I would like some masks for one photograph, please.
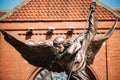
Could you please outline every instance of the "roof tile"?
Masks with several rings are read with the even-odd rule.
[[[120,9],[115,10],[120,14]]]
[[[0,17],[4,15],[6,12],[0,12]]]
[[[6,21],[31,21],[40,20],[44,21],[49,20],[86,20],[87,16],[88,16],[89,6],[91,2],[91,0],[32,0],[30,1],[26,4],[17,10],[11,15],[3,20]],[[109,11],[101,6],[97,5],[97,8],[95,14],[98,18],[100,20],[106,20],[111,19],[109,20],[115,19],[115,16]]]

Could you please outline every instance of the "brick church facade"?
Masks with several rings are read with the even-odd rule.
[[[84,0],[25,0],[23,3],[12,10],[6,12],[0,11],[0,30],[5,30],[16,38],[28,44],[30,43],[36,45],[41,41],[45,41],[46,42],[52,40],[57,36],[60,35],[67,39],[73,40],[74,39],[81,33],[84,31],[84,26],[85,26],[88,15],[89,10],[89,6],[92,1],[90,0],[82,1]],[[114,32],[110,38],[103,44],[100,50],[97,54],[95,58],[94,63],[89,67],[95,76],[97,80],[120,80],[120,21],[118,21],[117,26]],[[40,70],[41,68],[36,67],[31,65],[25,60],[24,60],[18,52],[9,44],[5,41],[3,36],[0,32],[0,80],[34,80],[34,79]],[[120,17],[120,16],[119,12],[116,12],[111,9],[106,8],[104,5],[99,2],[97,2],[97,7],[95,13],[95,15],[98,19],[98,30],[97,37],[99,37],[104,36],[107,31],[111,28],[114,23],[116,19],[116,17]],[[50,36],[47,36],[47,32],[50,27],[54,27],[55,29],[53,32],[54,34]],[[73,32],[72,36],[70,36],[66,35],[70,27],[74,27],[75,29]],[[31,36],[27,36],[26,33],[27,32],[29,28],[34,28],[33,33]]]

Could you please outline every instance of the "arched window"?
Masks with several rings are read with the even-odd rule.
[[[37,74],[33,80],[67,80],[67,76],[65,72],[58,73],[56,72],[52,72],[45,69],[42,70]]]
[[[28,80],[67,80],[67,76],[68,77],[65,72],[58,73],[56,72],[49,71],[43,68],[42,69],[38,68],[39,69],[34,70],[32,74],[29,74],[33,76],[30,76]],[[90,77],[91,80],[99,80],[98,76],[96,74],[91,67],[87,67],[86,71]]]

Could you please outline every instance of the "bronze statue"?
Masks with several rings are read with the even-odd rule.
[[[98,22],[95,16],[93,15],[95,10],[96,4],[96,2],[92,2],[92,5],[91,3],[88,19],[88,30],[84,33],[80,34],[74,41],[68,41],[63,38],[64,37],[59,36],[54,39],[52,43],[50,42],[44,42],[36,46],[28,45],[20,41],[12,36],[6,32],[5,31],[1,31],[4,36],[5,40],[13,46],[21,55],[21,56],[31,64],[38,67],[43,67],[49,70],[56,71],[56,72],[60,72],[64,71],[67,73],[68,77],[68,79],[73,80],[91,80],[89,76],[86,72],[87,66],[88,66],[93,63],[94,59],[94,58],[96,54],[99,50],[103,43],[105,41],[110,37],[116,26],[118,19],[117,19],[112,28],[108,31],[104,37],[97,39],[99,38],[95,38],[95,36],[97,32],[97,22]]]

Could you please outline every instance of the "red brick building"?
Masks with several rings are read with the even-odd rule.
[[[79,0],[26,0],[20,5],[13,9],[13,10],[5,12],[0,12],[0,28],[1,30],[5,30],[12,35],[18,39],[26,43],[33,41],[35,46],[36,45],[37,45],[39,41],[46,41],[53,40],[55,36],[61,35],[67,39],[73,39],[78,36],[78,34],[83,32],[83,29],[86,23],[87,18],[88,16],[89,6],[91,2],[91,0],[85,0],[87,1]],[[92,71],[97,79],[98,80],[120,80],[120,52],[120,21],[119,21],[115,30],[113,34],[112,35],[101,48],[99,52],[97,54],[95,58],[94,65],[93,63],[90,67],[91,71]],[[38,73],[40,69],[31,65],[21,57],[21,55],[11,46],[5,41],[2,34],[0,34],[0,80],[33,80]],[[97,37],[100,37],[104,35],[112,26],[116,18],[116,17],[120,17],[120,14],[107,7],[99,2],[97,2],[97,7],[95,12],[95,16],[99,19],[98,26],[98,32]],[[74,34],[71,36],[67,36],[66,34],[70,26],[74,26],[75,27]],[[48,37],[46,34],[48,30],[49,27],[53,27],[55,28],[54,35]],[[29,36],[25,35],[29,27],[34,27],[33,35]]]

